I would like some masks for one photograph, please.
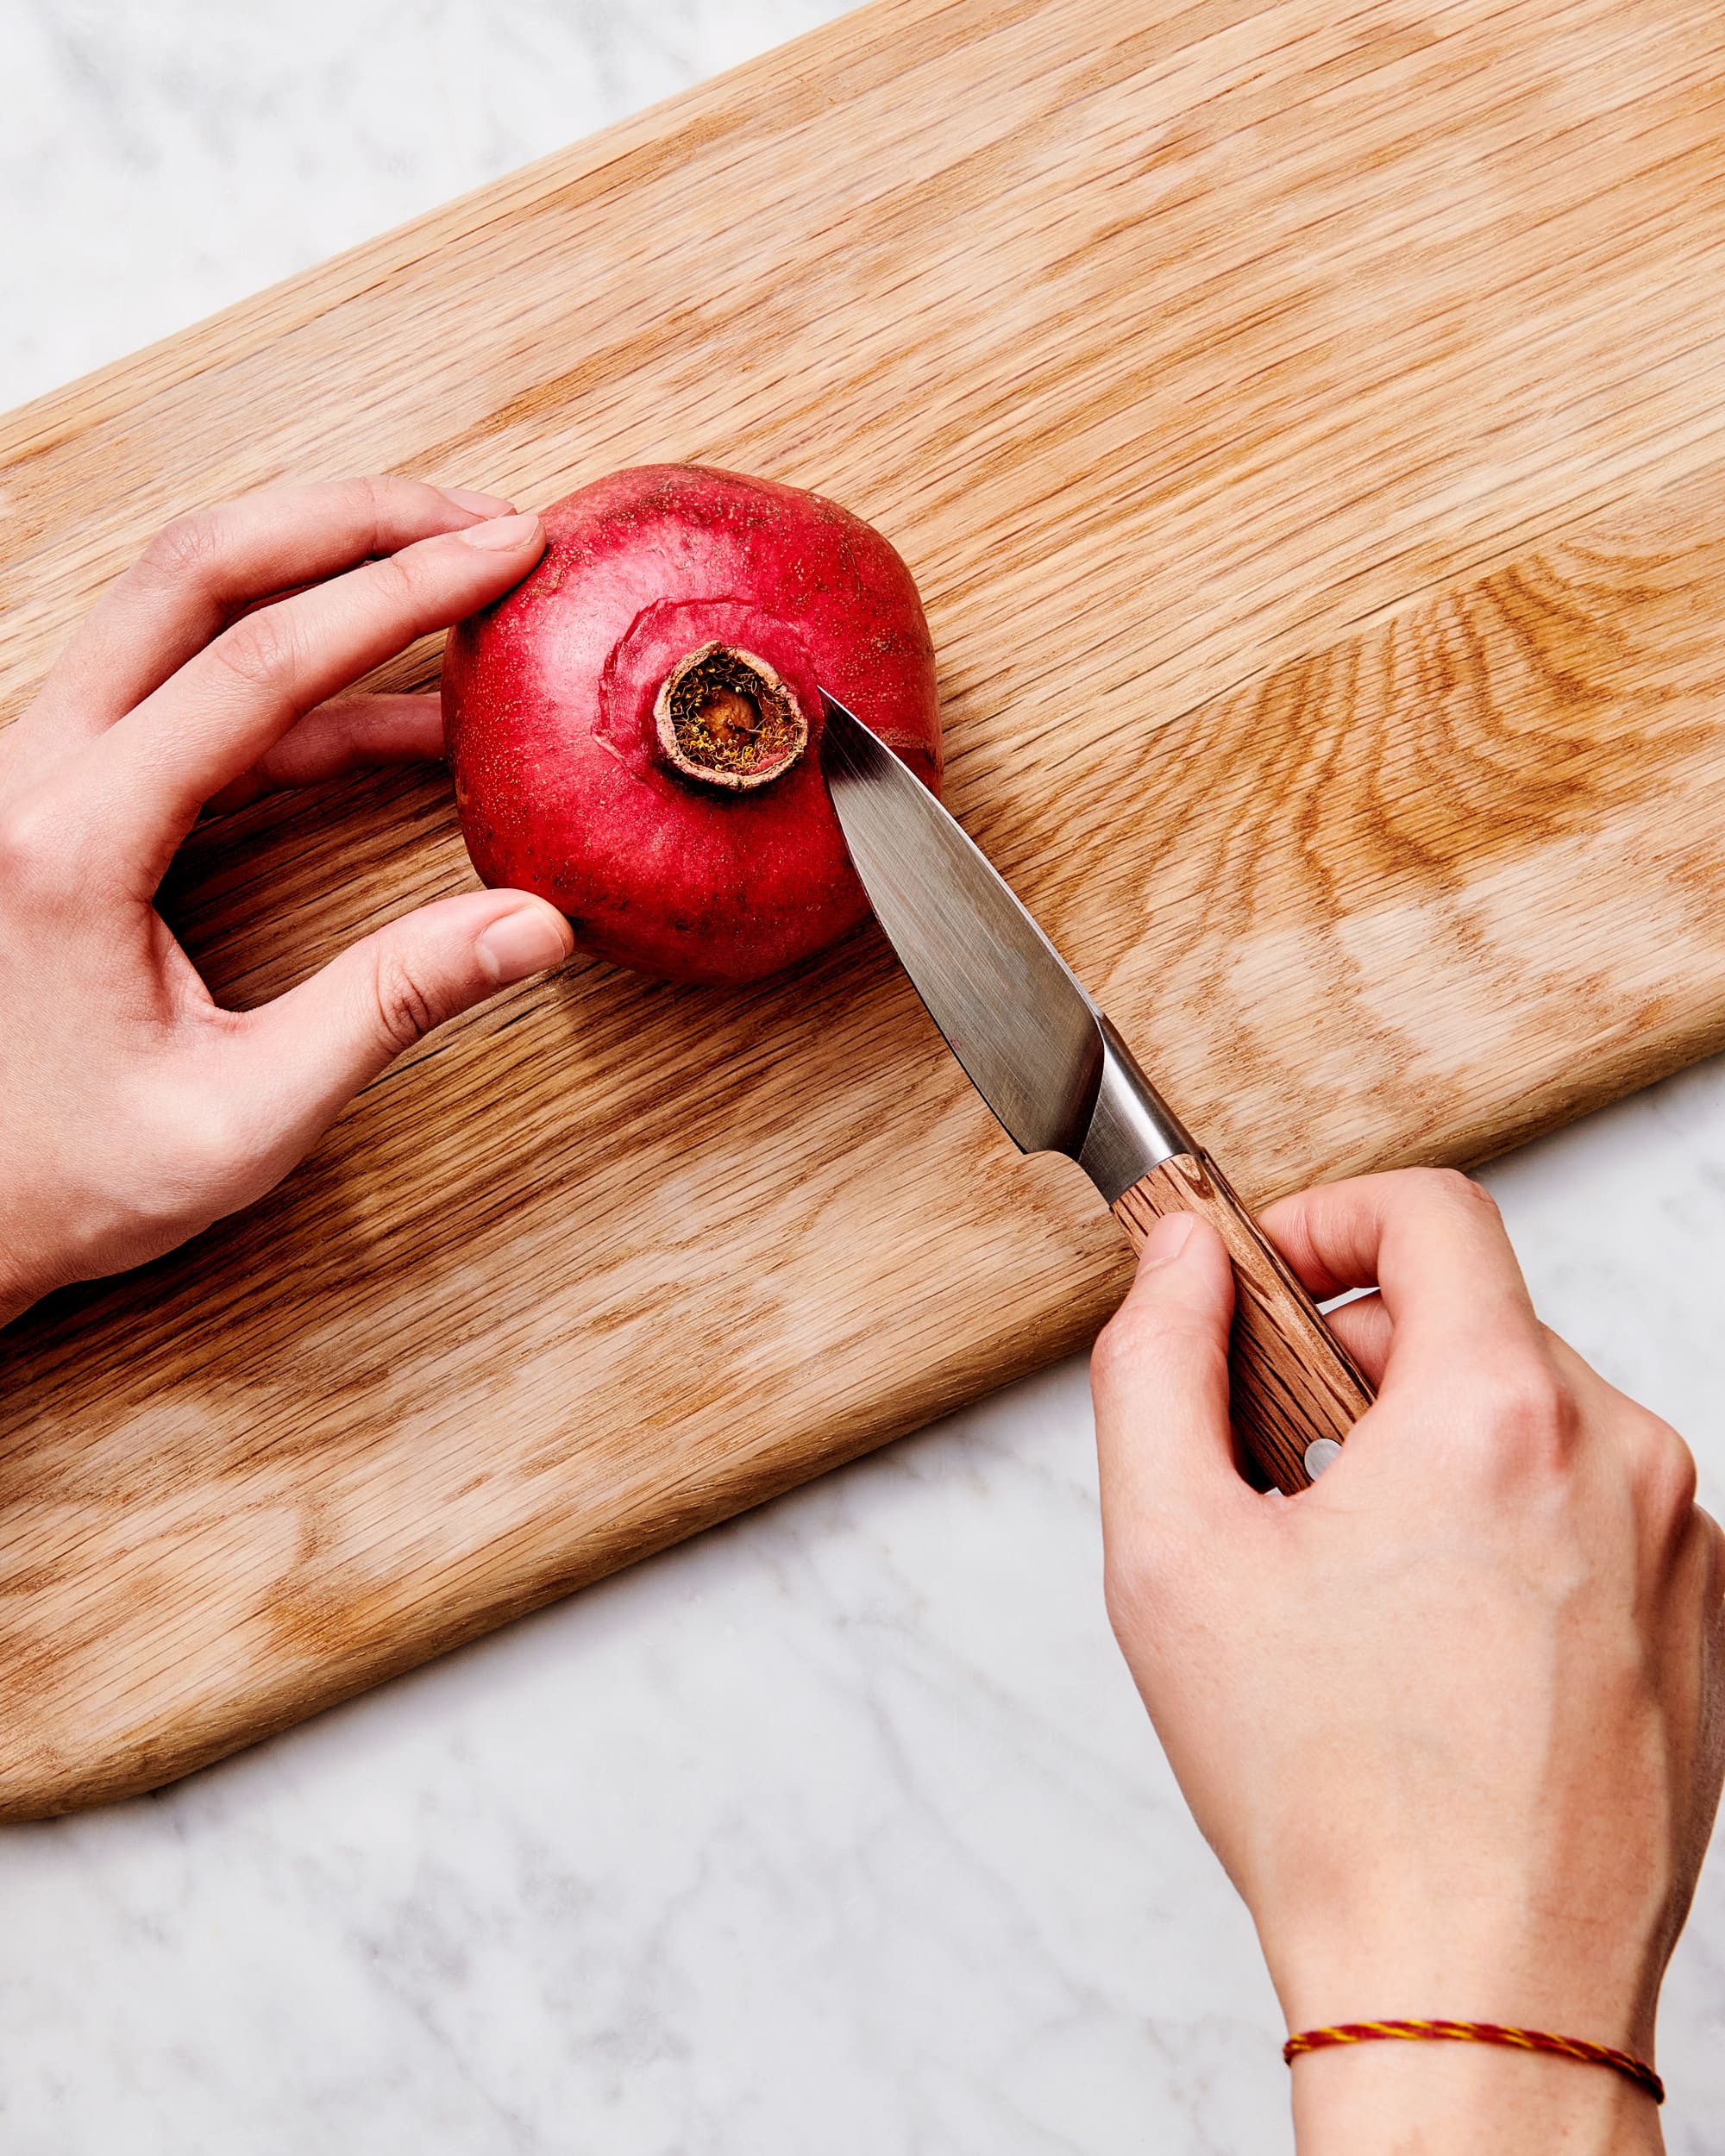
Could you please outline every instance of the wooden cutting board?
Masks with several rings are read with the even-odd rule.
[[[882,527],[919,576],[939,650],[954,809],[1009,874],[1251,1199],[1340,1169],[1480,1157],[1712,1050],[1725,1039],[1725,28],[1716,0],[1295,0],[1124,9],[1114,0],[888,0],[16,414],[0,429],[1,697],[10,717],[94,592],[173,511],[275,479],[386,468],[543,499],[626,462],[696,458],[828,491]],[[22,1817],[155,1785],[864,1450],[1085,1342],[1127,1277],[1118,1232],[1071,1164],[1012,1152],[869,929],[805,971],[743,993],[668,989],[584,961],[443,1031],[372,1088],[273,1199],[142,1274],[60,1297],[0,1337],[0,1805]],[[470,880],[443,773],[331,787],[207,828],[163,903],[223,997],[267,998],[385,917]],[[430,682],[437,655],[419,649],[387,678]]]

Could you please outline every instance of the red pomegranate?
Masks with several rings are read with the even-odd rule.
[[[913,578],[889,542],[835,502],[782,485],[696,466],[659,466],[620,471],[562,499],[545,512],[545,555],[520,586],[451,633],[443,670],[443,711],[463,834],[484,882],[534,891],[563,910],[586,947],[612,961],[675,981],[740,982],[775,971],[817,951],[851,928],[869,910],[820,774],[821,686],[830,690],[938,790],[942,755],[932,643]]]

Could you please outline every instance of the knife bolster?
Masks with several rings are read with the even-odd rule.
[[[1106,1017],[1096,1013],[1102,1050],[1096,1093],[1084,1138],[1076,1157],[1111,1206],[1151,1168],[1170,1157],[1198,1152],[1193,1139],[1151,1083]]]

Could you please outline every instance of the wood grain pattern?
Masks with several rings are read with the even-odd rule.
[[[172,511],[274,479],[384,467],[545,499],[620,463],[686,456],[823,488],[884,528],[919,579],[940,655],[952,805],[1043,918],[1168,1094],[1258,1201],[1315,1175],[1412,1159],[1472,1160],[1669,1069],[1724,1041],[1725,25],[1714,0],[1191,0],[1149,19],[1098,0],[889,0],[18,413],[0,426],[0,705],[14,712],[94,592]],[[741,994],[663,988],[584,962],[443,1031],[374,1087],[270,1202],[141,1275],[59,1298],[0,1339],[0,1809],[22,1816],[155,1784],[831,1465],[1086,1341],[1125,1284],[1119,1235],[1070,1163],[1013,1156],[870,931],[793,977]],[[163,900],[223,995],[245,1004],[277,992],[367,926],[468,879],[444,776],[395,774],[263,805],[199,833]],[[386,678],[430,680],[437,655],[420,649]]]
[[[1231,1418],[1244,1463],[1265,1482],[1292,1495],[1311,1485],[1307,1449],[1316,1440],[1342,1443],[1373,1400],[1371,1391],[1278,1252],[1269,1244],[1212,1159],[1186,1154],[1164,1160],[1123,1193],[1110,1209],[1138,1253],[1158,1220],[1174,1213],[1191,1213],[1210,1222],[1220,1234],[1234,1269],[1236,1300],[1229,1346]]]

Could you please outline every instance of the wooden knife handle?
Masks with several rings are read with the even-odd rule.
[[[1233,1263],[1236,1280],[1236,1308],[1230,1344],[1231,1412],[1236,1435],[1246,1455],[1274,1486],[1291,1495],[1310,1485],[1306,1449],[1317,1438],[1342,1441],[1373,1399],[1371,1389],[1326,1326],[1317,1308],[1207,1155],[1199,1152],[1166,1159],[1122,1194],[1111,1208],[1138,1251],[1159,1218],[1174,1212],[1191,1212],[1207,1219],[1220,1232]]]

